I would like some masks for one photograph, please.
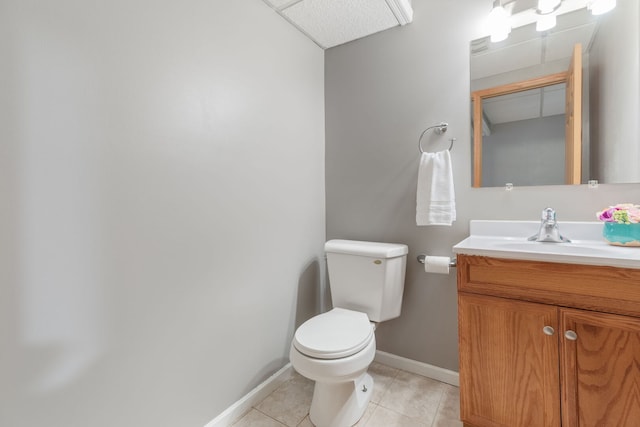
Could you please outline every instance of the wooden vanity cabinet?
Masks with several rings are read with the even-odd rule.
[[[572,341],[565,338],[561,339],[561,381],[563,393],[562,407],[563,411],[563,426],[640,426],[640,319],[636,317],[599,313],[581,310],[562,309],[560,323],[562,331],[575,331],[577,339]]]
[[[595,426],[635,427],[640,425],[640,270],[608,267],[512,260],[458,254],[458,299],[461,418],[465,426],[482,427],[512,427]]]
[[[557,308],[550,306],[500,298],[460,293],[459,301],[460,381],[461,419],[473,426],[560,426],[560,405],[558,360],[559,354],[557,337],[543,334],[541,329],[547,325],[557,325]]]

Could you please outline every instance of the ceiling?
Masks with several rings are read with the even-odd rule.
[[[396,26],[410,24],[414,18],[410,0],[263,0],[290,23],[318,45],[324,49],[343,44]]]

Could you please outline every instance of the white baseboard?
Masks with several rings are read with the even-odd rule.
[[[270,377],[260,384],[239,400],[237,401],[215,418],[203,427],[226,427],[230,426],[251,410],[251,408],[259,403],[283,383],[292,377],[293,369],[290,362]]]
[[[459,376],[458,372],[449,370],[425,363],[405,358],[378,350],[376,352],[375,361],[391,367],[399,369],[420,375],[455,386],[459,386]]]

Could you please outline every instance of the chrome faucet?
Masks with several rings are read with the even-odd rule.
[[[560,234],[557,221],[556,220],[556,212],[551,208],[547,208],[542,211],[541,225],[538,233],[528,238],[529,241],[546,242],[560,243],[565,242],[570,242],[570,240]]]

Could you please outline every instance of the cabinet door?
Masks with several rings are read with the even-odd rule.
[[[487,426],[522,427],[551,427],[560,425],[560,396],[558,340],[558,309],[554,306],[460,293],[459,298],[459,335],[461,420],[470,425],[481,427]]]
[[[561,333],[570,332],[561,338],[562,372],[563,426],[594,426],[637,427],[640,423],[640,319],[626,316],[567,309],[561,309]]]

